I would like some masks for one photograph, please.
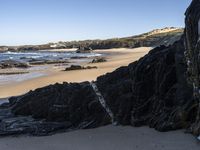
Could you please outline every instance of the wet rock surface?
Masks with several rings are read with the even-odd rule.
[[[86,67],[78,65],[71,65],[71,66],[66,68],[64,71],[68,71],[79,70],[94,69],[98,69],[97,68],[96,66],[86,66]]]
[[[102,57],[96,57],[98,58],[94,58],[91,63],[98,63],[107,62],[106,58]]]
[[[0,64],[0,69],[15,68],[26,68],[30,67],[27,63],[19,62],[20,61],[8,60],[4,60],[6,61],[1,61]]]
[[[67,60],[35,60],[33,59],[29,61],[29,64],[32,65],[39,65],[52,64],[66,64],[71,63]]]
[[[92,52],[92,48],[87,46],[80,46],[76,52],[77,53],[91,53]]]

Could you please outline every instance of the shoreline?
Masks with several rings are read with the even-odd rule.
[[[196,141],[192,135],[183,133],[183,130],[172,131],[163,133],[147,127],[141,127],[137,128],[129,126],[114,126],[110,125],[94,129],[89,129],[73,131],[72,132],[60,133],[51,136],[39,137],[31,137],[26,135],[14,137],[5,137],[1,138],[0,143],[1,148],[7,150],[20,150],[24,149],[31,150],[56,150],[54,149],[63,150],[68,150],[66,149],[73,150],[103,150],[101,149],[108,150],[143,150],[199,150],[200,143]]]
[[[125,48],[119,49],[97,50],[93,51],[96,53],[100,53],[104,55],[107,60],[107,62],[99,63],[88,64],[92,59],[93,58],[88,58],[86,62],[81,60],[71,59],[72,63],[77,62],[81,64],[83,66],[97,66],[98,68],[99,69],[81,70],[69,71],[67,72],[61,71],[61,69],[51,65],[48,66],[50,66],[45,73],[46,75],[23,81],[17,82],[13,82],[2,85],[0,85],[0,98],[15,96],[24,94],[30,91],[30,90],[34,90],[51,84],[67,82],[79,82],[96,80],[97,77],[106,73],[111,72],[120,67],[128,65],[128,64],[137,60],[149,52],[152,48],[150,47],[140,47],[142,48],[128,49],[123,49]]]

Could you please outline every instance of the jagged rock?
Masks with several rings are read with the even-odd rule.
[[[92,48],[88,47],[84,46],[86,47],[80,46],[76,52],[77,53],[91,53],[92,52]]]
[[[185,14],[186,16],[185,22],[186,26],[185,31],[185,39],[186,51],[185,55],[187,60],[188,70],[187,69],[188,80],[193,86],[193,93],[195,101],[193,105],[195,105],[193,107],[197,110],[195,111],[196,115],[195,121],[193,124],[191,128],[193,134],[198,135],[200,134],[200,56],[200,30],[200,0],[193,0],[190,6],[187,10]]]
[[[73,83],[69,84],[67,83],[52,85],[33,91],[31,91],[25,95],[18,97],[13,97],[9,99],[10,102],[9,111],[11,108],[13,116],[10,117],[4,113],[0,112],[0,116],[5,117],[0,121],[0,126],[6,126],[6,128],[0,128],[0,135],[6,135],[23,133],[27,133],[37,135],[44,134],[48,134],[57,130],[64,129],[71,129],[92,128],[102,126],[110,123],[111,119],[103,108],[98,100],[96,95],[89,82],[84,82],[79,84],[77,83]],[[41,133],[39,132],[35,133],[35,130],[33,130],[35,126],[40,129],[42,125]],[[24,116],[24,119],[17,116]],[[42,130],[46,131],[43,134]],[[11,119],[11,121],[6,121],[9,120]]]
[[[66,129],[71,127],[71,124],[68,122],[49,122],[41,120],[37,120],[29,116],[24,117],[16,116],[18,117],[11,116],[7,116],[7,118],[3,118],[1,121],[0,128],[0,136],[22,134],[30,134],[40,136],[48,135],[59,130],[66,130]]]
[[[22,96],[10,98],[10,102],[5,111],[0,108],[0,135],[6,135],[24,133],[28,133],[38,135],[45,135],[59,130],[68,129],[93,128],[111,123],[113,120],[122,125],[142,126],[147,125],[160,131],[165,131],[174,130],[182,128],[189,128],[196,135],[200,134],[200,127],[199,88],[199,56],[198,27],[200,0],[194,0],[186,13],[186,31],[184,36],[179,41],[168,47],[164,46],[158,47],[152,50],[145,56],[136,62],[132,63],[126,67],[122,67],[112,72],[97,78],[97,81],[92,83],[97,86],[99,93],[96,93],[94,89],[89,82],[77,83],[65,83],[52,85],[32,91]],[[112,112],[113,118],[107,112],[99,101],[101,95]],[[187,81],[191,81],[194,85],[194,89]],[[183,55],[187,48],[186,57]],[[184,46],[184,38],[186,42],[186,46]],[[33,130],[35,126],[38,131]]]
[[[27,63],[19,62],[20,61],[8,60],[4,60],[6,61],[1,61],[0,64],[0,69],[15,68],[26,68],[30,67]]]
[[[187,100],[192,98],[192,92],[191,87],[187,86],[186,79],[184,73],[186,69],[186,66],[181,58],[183,58],[183,50],[184,52],[183,41],[177,43],[170,47],[166,47],[164,46],[153,49],[149,54],[142,58],[137,62],[132,63],[127,67],[123,67],[118,69],[112,73],[110,73],[97,79],[97,84],[100,90],[103,94],[107,102],[111,109],[114,113],[116,118],[119,123],[124,125],[131,124],[134,126],[150,125],[148,126],[155,128],[160,131],[165,131],[177,129],[186,127],[186,125],[191,121],[187,119],[194,119],[192,118],[187,118],[184,114],[190,115],[190,113],[187,107],[189,105]]]
[[[64,64],[71,63],[67,60],[43,60],[31,59],[33,60],[29,60],[29,64],[32,65],[39,65],[52,64]]]
[[[107,60],[103,57],[96,57],[98,58],[94,58],[91,63],[97,63],[106,62]]]
[[[97,67],[95,66],[88,66],[84,67],[79,65],[71,65],[71,66],[65,69],[64,71],[70,71],[75,70],[79,70],[92,69],[97,69]]]

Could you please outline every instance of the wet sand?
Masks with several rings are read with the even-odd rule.
[[[84,130],[80,130],[72,132],[57,134],[52,136],[38,137],[31,137],[27,136],[17,137],[8,137],[0,139],[0,149],[3,150],[199,150],[200,145],[192,135],[188,134],[184,134],[182,130],[163,133],[161,133],[147,127],[136,128],[127,126],[125,127],[118,126],[118,127],[109,125],[111,126],[107,126],[95,129]]]

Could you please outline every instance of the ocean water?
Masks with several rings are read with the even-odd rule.
[[[59,52],[41,51],[23,52],[11,52],[10,51],[6,52],[0,53],[0,61],[7,60],[15,60],[23,62],[27,62],[34,59],[35,60],[66,60],[71,58],[72,57],[90,57],[99,56],[102,54],[92,53],[85,53],[67,52]]]
[[[36,78],[43,76],[45,76],[48,74],[37,72],[29,72],[31,73],[24,74],[8,75],[0,75],[0,85],[2,85],[10,83],[19,82],[31,79]]]
[[[14,60],[22,62],[28,62],[32,60],[68,60],[72,57],[86,57],[88,58],[96,56],[101,56],[101,54],[93,53],[84,53],[66,52],[60,52],[42,51],[23,52],[11,52],[7,51],[9,52],[0,53],[0,62],[6,60]],[[44,72],[48,69],[48,66],[33,66],[33,67],[25,69],[21,69],[30,73],[25,74],[7,75],[0,75],[0,86],[10,83],[19,82],[35,78],[48,75]],[[77,59],[77,63],[78,62],[84,61],[84,59]]]

